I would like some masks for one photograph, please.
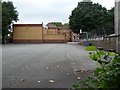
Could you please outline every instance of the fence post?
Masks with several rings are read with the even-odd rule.
[[[120,35],[119,37],[120,33],[120,0],[116,0],[115,3],[115,34],[119,36],[116,38],[116,50],[120,55]]]

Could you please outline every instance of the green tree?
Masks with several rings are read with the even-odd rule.
[[[69,23],[65,23],[64,22],[63,27],[69,27]]]
[[[10,32],[11,26],[11,25],[14,21],[17,22],[18,20],[18,13],[16,9],[13,4],[13,2],[9,1],[8,2],[2,1],[2,41],[4,44],[7,38],[8,38],[8,34],[12,33]]]
[[[115,33],[114,32],[114,7],[111,9],[106,11],[108,12],[103,16],[101,22],[100,20],[100,25],[97,27],[96,32],[97,35],[107,35]]]
[[[72,13],[69,18],[69,22],[70,28],[74,31],[72,32],[79,33],[80,28],[81,29],[86,32],[94,32],[96,34],[100,34],[102,32],[106,33],[105,29],[108,27],[109,23],[113,22],[111,21],[110,20],[112,16],[110,17],[109,16],[110,15],[108,14],[112,15],[112,11],[109,11],[104,7],[101,7],[103,6],[97,3],[87,2],[79,2],[77,6],[72,12]],[[110,18],[108,19],[108,16]],[[111,14],[110,13],[111,12]]]
[[[50,22],[53,24],[59,27],[63,26],[61,22]]]
[[[114,7],[109,10],[108,11],[107,17],[104,19],[106,19],[105,26],[105,30],[107,35],[115,33],[114,32]]]

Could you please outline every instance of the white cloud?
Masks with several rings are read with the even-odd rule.
[[[93,0],[95,4],[96,3],[100,3],[103,7],[109,8],[107,9],[111,9],[114,5],[115,0]]]
[[[58,21],[64,23],[69,21],[68,18],[71,13],[72,10],[76,7],[78,2],[83,1],[81,0],[11,0],[9,1],[13,1],[15,7],[17,7],[17,11],[19,12],[19,18],[20,20],[16,23],[39,23],[44,22],[46,25],[49,21],[50,22]],[[110,9],[110,8],[114,6],[114,0],[91,0],[95,2],[95,3],[98,2],[104,6]]]

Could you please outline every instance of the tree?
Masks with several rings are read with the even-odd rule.
[[[115,33],[114,32],[114,7],[112,8],[109,10],[108,9],[108,14],[106,18],[104,19],[106,19],[105,26],[105,30],[107,35]]]
[[[72,12],[72,13],[69,18],[69,22],[70,28],[74,31],[72,32],[79,33],[80,28],[81,29],[86,32],[93,32],[94,30],[95,34],[100,34],[102,32],[106,33],[105,28],[106,30],[107,24],[108,22],[108,26],[110,22],[113,22],[108,19],[110,13],[105,7],[101,7],[103,6],[97,3],[87,2],[79,2],[77,6]]]
[[[63,27],[69,27],[69,23],[65,23],[64,22]]]
[[[109,35],[114,33],[114,7],[111,9],[106,11],[108,12],[103,16],[101,22],[100,20],[100,25],[97,27],[96,32],[97,35]]]
[[[2,4],[2,41],[4,44],[7,38],[8,38],[8,34],[12,33],[10,32],[11,28],[11,23],[12,25],[13,21],[17,22],[18,20],[18,13],[15,7],[14,7],[12,2],[10,1],[7,2],[3,1]]]
[[[61,22],[51,22],[51,24],[53,24],[59,27],[63,26]]]
[[[89,13],[91,5],[92,5],[92,2],[79,2],[77,7],[72,11],[72,13],[69,18],[71,20],[69,21],[70,27],[73,31],[73,32],[78,33],[79,33],[79,30],[82,29],[84,31],[89,31],[87,29],[89,28],[85,27],[87,26],[85,25],[91,23],[89,22],[90,23],[87,22],[89,18],[90,20],[90,16],[91,17]]]

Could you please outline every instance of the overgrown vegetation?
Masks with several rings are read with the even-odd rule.
[[[117,54],[113,52],[106,52],[102,50],[98,50],[97,48],[93,46],[90,46],[85,49],[90,52],[90,58],[95,61],[99,63],[100,65],[100,66],[96,68],[92,76],[88,77],[88,79],[84,81],[83,82],[84,85],[88,88],[119,88],[120,86],[120,81],[119,83],[120,79],[120,56]],[[73,86],[74,90],[79,90],[80,86],[80,84],[74,84]]]

